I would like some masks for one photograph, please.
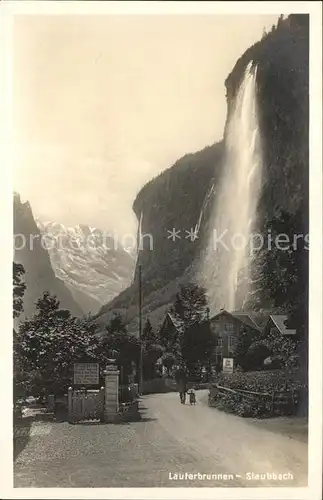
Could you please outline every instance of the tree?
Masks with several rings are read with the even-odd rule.
[[[21,384],[28,392],[33,391],[37,393],[64,393],[71,382],[73,363],[81,360],[90,355],[95,339],[94,334],[96,326],[74,317],[66,310],[61,310],[57,298],[45,292],[41,298],[36,301],[36,311],[31,318],[21,323],[14,339],[14,357],[17,376],[19,371]]]
[[[200,287],[194,283],[189,283],[186,285],[180,285],[180,291],[176,294],[176,298],[174,304],[171,309],[171,313],[175,315],[185,326],[185,328],[208,319],[208,312],[209,314],[206,291],[203,287]]]
[[[247,354],[249,349],[252,344],[254,338],[254,334],[249,329],[242,327],[239,334],[236,342],[233,349],[233,356],[235,360],[236,365],[240,366],[244,370],[250,369],[249,368]]]
[[[258,370],[263,368],[264,364],[264,360],[272,354],[270,348],[263,342],[259,340],[252,343],[248,349],[245,356],[245,363],[249,370]]]
[[[144,345],[145,346],[149,346],[149,345],[157,343],[157,337],[154,331],[150,321],[148,317],[147,319],[144,326],[142,334],[142,341]]]
[[[201,323],[196,323],[187,328],[183,337],[182,350],[182,354],[189,374],[194,375],[201,379],[203,367],[210,371],[210,364],[215,344],[215,339],[210,327],[209,321],[204,321]]]
[[[256,263],[253,270],[253,280],[258,283],[258,290],[255,294],[255,301],[259,304],[269,301],[276,312],[287,312],[288,316],[287,324],[288,328],[295,328],[299,337],[306,340],[308,332],[308,242],[306,238],[308,234],[306,212],[306,208],[302,207],[294,214],[283,211],[265,224],[264,234],[270,235],[271,245],[267,239],[256,259]],[[286,243],[278,241],[282,236]]]
[[[14,262],[13,265],[13,317],[16,318],[23,312],[23,297],[26,289],[26,285],[22,278],[25,273],[25,270],[23,266]]]
[[[132,335],[128,334],[126,326],[120,314],[114,314],[114,315],[106,327],[106,332],[101,339],[97,351],[103,361],[110,357],[113,350],[116,354],[116,363],[119,367],[121,371],[121,383],[127,383],[128,377],[132,372],[133,361],[134,362],[138,363],[140,350],[140,341]]]
[[[282,333],[273,329],[265,338],[261,339],[261,343],[268,349],[271,355],[275,357],[276,361],[277,359],[283,367],[287,368],[292,365],[293,361],[293,356],[297,354],[298,346],[298,341],[287,337],[281,334]]]
[[[148,317],[144,326],[142,334],[143,354],[143,373],[144,379],[150,379],[156,377],[156,363],[161,357],[163,353],[163,349],[158,340],[157,336],[154,331]]]
[[[176,359],[173,353],[164,353],[162,357],[162,363],[164,367],[165,367],[167,371],[167,374],[169,377],[172,369],[176,363]]]
[[[177,364],[181,365],[191,373],[198,371],[200,374],[203,366],[208,365],[212,352],[214,339],[209,326],[209,312],[206,295],[206,290],[193,283],[180,286],[180,290],[176,295],[175,302],[171,309],[171,313],[178,326],[175,333],[175,337],[170,340],[169,345],[166,345],[166,352],[171,352],[177,360]]]

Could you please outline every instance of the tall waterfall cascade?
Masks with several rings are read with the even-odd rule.
[[[132,284],[133,282],[134,284],[136,272],[139,255],[141,249],[142,235],[142,225],[143,215],[143,211],[141,211],[137,228],[136,248],[136,256],[133,274]]]
[[[212,313],[216,312],[221,308],[231,311],[241,308],[243,302],[247,297],[249,290],[252,241],[258,236],[254,233],[257,222],[257,208],[261,189],[262,171],[262,153],[258,114],[256,85],[257,69],[251,61],[246,68],[227,125],[225,137],[225,153],[223,171],[211,214],[208,245],[205,259],[202,265],[202,270]]]

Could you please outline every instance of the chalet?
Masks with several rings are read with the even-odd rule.
[[[263,332],[263,336],[265,337],[270,334],[273,333],[278,333],[284,336],[291,337],[295,336],[296,334],[296,329],[289,329],[285,324],[285,323],[287,319],[287,315],[269,315],[268,319],[264,327]]]
[[[215,342],[214,363],[221,366],[223,357],[233,357],[234,347],[239,336],[242,332],[250,334],[256,338],[262,338],[274,331],[286,336],[292,336],[296,334],[296,330],[288,329],[285,324],[288,315],[274,315],[259,313],[235,311],[230,312],[222,310],[210,318],[210,323],[211,329],[215,336]],[[176,332],[181,332],[183,329],[183,322],[170,313],[167,313],[160,330],[160,338],[167,342],[176,337]]]
[[[225,310],[222,310],[218,313],[210,318],[210,322],[211,328],[216,337],[215,360],[216,364],[221,365],[223,357],[232,357],[235,345],[239,336],[243,332],[252,334],[255,336],[259,336],[261,332],[260,328],[254,320],[248,313],[236,312],[231,313]]]
[[[161,340],[166,342],[170,340],[171,338],[175,338],[177,332],[181,332],[183,328],[183,324],[180,320],[170,313],[167,313],[161,327],[159,332],[159,336]]]

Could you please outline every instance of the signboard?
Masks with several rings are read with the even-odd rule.
[[[99,363],[74,363],[74,385],[99,385]]]
[[[118,367],[115,365],[107,365],[106,370],[109,371],[118,371]]]
[[[232,373],[233,371],[233,366],[234,362],[233,358],[223,358],[223,372],[226,373]]]

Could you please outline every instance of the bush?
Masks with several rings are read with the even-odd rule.
[[[287,373],[281,370],[275,371],[246,372],[242,373],[224,374],[219,375],[216,381],[218,385],[232,389],[271,394],[278,392],[293,391],[300,394],[300,389],[306,387],[300,381],[300,374],[296,369]],[[268,399],[235,393],[215,391],[215,395],[211,389],[209,396],[209,405],[226,412],[235,414],[242,417],[263,418],[272,416],[272,410]],[[286,414],[286,408],[282,407],[278,414]]]
[[[298,369],[293,369],[286,371],[280,369],[278,370],[267,370],[244,372],[238,372],[236,371],[231,374],[220,373],[216,379],[216,384],[233,389],[237,389],[258,392],[265,392],[272,393],[272,392],[283,388],[289,390],[302,388],[304,384],[301,381],[301,373]]]
[[[254,370],[261,369],[263,366],[264,360],[269,357],[271,353],[269,349],[266,345],[260,341],[255,341],[257,342],[252,343],[247,352],[245,356],[245,364],[250,370]]]

